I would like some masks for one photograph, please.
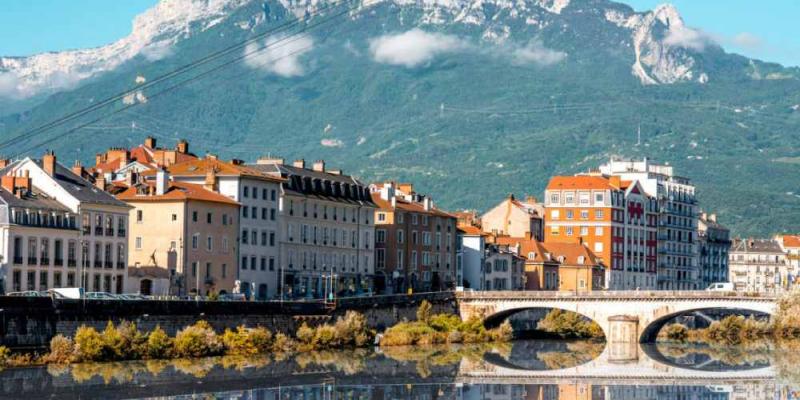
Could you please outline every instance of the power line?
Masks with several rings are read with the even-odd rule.
[[[332,21],[341,16],[348,14],[352,10],[348,9],[331,16],[321,21],[309,26],[303,30],[270,43],[261,48],[251,51],[192,77],[188,78],[173,85],[154,94],[149,95],[148,99],[152,99],[171,91],[182,86],[203,78],[215,72],[249,57],[262,51],[273,48],[274,45],[281,43],[279,47],[293,42],[300,39],[302,34],[308,30],[316,28]],[[121,108],[70,129],[66,131],[62,134],[31,146],[17,154],[23,154],[62,138],[67,135],[71,134],[78,130],[93,124],[111,116],[118,114],[134,107],[140,104],[138,101]],[[306,46],[286,54],[269,61],[272,62],[291,57],[308,49],[311,46]],[[0,150],[9,145],[0,143]]]
[[[19,135],[6,140],[0,143],[0,148],[5,148],[38,133],[46,131],[64,124],[108,105],[127,96],[155,85],[168,79],[209,63],[247,46],[269,35],[284,31],[308,21],[328,10],[335,9],[349,2],[344,0],[339,2],[327,5],[307,14],[302,18],[297,18],[261,33],[243,41],[184,65],[172,71],[157,77],[148,82],[104,99],[92,105],[68,114],[57,119],[29,130]],[[345,13],[350,12],[352,7],[348,7]],[[335,16],[343,15],[340,13]]]

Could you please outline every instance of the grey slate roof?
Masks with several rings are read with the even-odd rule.
[[[733,253],[766,253],[783,254],[783,251],[777,241],[770,239],[737,239],[739,238],[733,240],[730,252]]]
[[[49,210],[63,212],[71,211],[66,207],[54,199],[34,189],[28,194],[19,198],[5,189],[0,189],[0,199],[10,207],[44,210]]]
[[[117,199],[112,195],[95,187],[91,182],[73,173],[70,169],[66,168],[60,164],[56,162],[56,169],[53,178],[69,193],[83,203],[87,203],[125,207],[129,207],[127,204]],[[42,167],[42,160],[37,158],[34,162],[40,167]]]
[[[289,165],[271,164],[248,164],[247,166],[262,172],[282,177],[287,179],[282,185],[284,191],[289,194],[293,194],[316,198],[323,200],[343,202],[368,206],[375,206],[367,186],[353,177],[348,175],[327,173]]]

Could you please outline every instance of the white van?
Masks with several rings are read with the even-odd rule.
[[[76,299],[80,299],[84,297],[84,288],[54,288],[47,291],[56,298]]]
[[[733,283],[727,282],[717,282],[719,283],[714,283],[709,286],[706,290],[709,291],[734,291],[734,288]]]

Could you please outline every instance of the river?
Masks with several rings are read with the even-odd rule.
[[[730,347],[724,349],[685,345],[623,345],[611,347],[601,343],[585,341],[547,341],[537,340],[498,344],[351,350],[311,352],[289,357],[225,357],[185,360],[160,360],[6,369],[0,373],[0,398],[7,399],[219,399],[321,400],[328,399],[473,399],[585,400],[604,399],[728,399],[755,400],[800,398],[794,391],[800,389],[800,352],[793,349],[774,349],[767,346]]]

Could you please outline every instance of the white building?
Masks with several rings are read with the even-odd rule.
[[[56,156],[48,152],[41,160],[26,158],[10,164],[0,172],[8,182],[13,176],[18,183],[12,185],[22,188],[14,194],[17,201],[5,198],[5,208],[13,214],[6,218],[3,240],[5,244],[3,260],[11,260],[4,269],[11,274],[7,288],[28,290],[33,287],[39,290],[55,287],[83,287],[88,291],[102,291],[123,294],[127,277],[127,258],[128,206],[56,162]],[[21,189],[27,184],[29,189]]]
[[[486,240],[488,234],[484,233],[481,229],[473,226],[460,226],[458,229],[458,239],[460,242],[460,253],[457,257],[460,263],[461,272],[460,286],[477,290],[481,289],[484,283],[483,270],[485,258]]]
[[[785,292],[791,287],[791,282],[794,278],[785,254],[778,241],[769,239],[734,239],[729,254],[729,277],[736,291],[778,294]]]
[[[272,299],[279,295],[279,216],[281,184],[285,179],[256,169],[236,159],[226,163],[211,154],[202,159],[191,160],[170,166],[169,171],[173,180],[203,185],[240,203],[241,207],[239,219],[240,231],[237,248],[239,252],[238,267],[239,292],[246,294],[250,298],[261,300]]]
[[[688,178],[675,175],[672,166],[653,163],[646,159],[639,161],[612,160],[608,163],[600,166],[600,172],[605,175],[618,175],[624,180],[634,180],[639,182],[647,194],[657,199],[658,205],[658,288],[668,290],[684,290],[701,289],[702,283],[699,268],[697,243],[698,231],[698,209],[694,186]]]
[[[372,290],[375,271],[374,256],[374,242],[375,234],[374,213],[376,208],[367,186],[350,176],[342,174],[340,170],[326,169],[324,161],[316,161],[309,169],[303,160],[297,160],[291,165],[285,165],[282,159],[262,158],[248,167],[281,179],[282,183],[279,202],[279,242],[280,248],[279,263],[282,286],[286,297],[322,298],[330,295],[331,290],[343,295],[355,294]]]

